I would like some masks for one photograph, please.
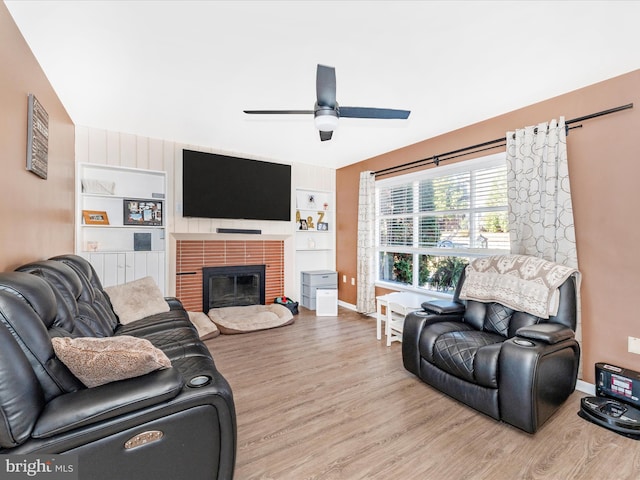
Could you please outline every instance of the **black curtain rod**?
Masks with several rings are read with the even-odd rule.
[[[501,138],[496,139],[440,154],[427,158],[410,162],[376,171],[371,174],[376,175],[385,175],[423,166],[431,164],[438,166],[441,161],[449,160],[474,153],[478,153],[483,151],[501,147],[507,144],[500,144],[506,141],[506,136]],[[582,127],[581,125],[569,128],[568,125],[590,119],[633,108],[633,102],[629,104],[612,108],[602,111],[565,121],[567,130]]]

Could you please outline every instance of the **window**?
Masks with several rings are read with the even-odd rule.
[[[509,249],[509,234],[507,228],[507,202],[506,163],[504,153],[453,165],[442,166],[416,173],[376,181],[376,203],[377,269],[379,282],[388,282],[451,294],[461,271],[471,258],[492,254],[508,253]]]

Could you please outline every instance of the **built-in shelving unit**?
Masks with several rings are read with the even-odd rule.
[[[300,279],[300,272],[310,270],[335,270],[335,192],[310,189],[295,189],[295,230],[294,234],[296,258],[296,276]],[[300,285],[300,295],[302,289]]]
[[[96,270],[104,286],[120,284],[146,276],[152,276],[162,291],[166,291],[166,257],[167,245],[166,226],[168,210],[166,200],[166,172],[96,164],[80,163],[77,168],[76,180],[77,184],[76,252],[89,260]]]
[[[315,252],[320,251],[333,250],[334,246],[334,233],[333,194],[330,192],[325,192],[297,189],[296,194],[296,251],[308,251]]]

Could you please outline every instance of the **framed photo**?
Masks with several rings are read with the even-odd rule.
[[[317,230],[322,231],[327,231],[328,229],[328,223],[324,222],[318,222],[317,225]]]
[[[163,201],[155,201],[135,199],[124,199],[124,210],[123,225],[130,225],[155,226],[163,226]]]
[[[107,214],[105,211],[100,211],[84,210],[82,211],[84,223],[88,225],[109,225],[109,222]]]

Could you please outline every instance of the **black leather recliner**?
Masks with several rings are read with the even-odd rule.
[[[404,326],[402,349],[403,363],[406,369],[428,384],[475,409],[533,434],[557,409],[575,389],[581,348],[574,337],[576,325],[576,279],[571,275],[559,288],[559,307],[556,315],[543,319],[525,312],[513,310],[498,303],[460,299],[460,290],[466,278],[463,270],[452,301],[438,300],[422,304],[423,310],[406,315]]]
[[[217,369],[209,351],[200,339],[178,299],[167,298],[171,310],[124,325],[120,323],[91,265],[80,256],[66,255],[25,265],[14,272],[0,273],[0,454],[78,454],[80,478],[99,480],[151,478],[158,480],[231,479],[234,471],[236,448],[236,422],[234,402],[230,386]],[[56,356],[51,341],[51,337],[104,337],[126,335],[146,339],[166,354],[173,366],[144,375],[89,388],[85,387]]]

